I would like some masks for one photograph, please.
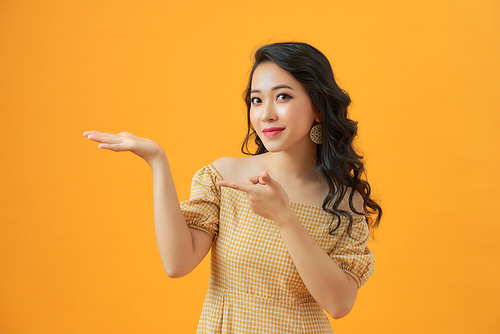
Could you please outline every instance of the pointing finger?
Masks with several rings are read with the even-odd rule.
[[[217,185],[226,187],[231,188],[237,190],[243,191],[247,193],[251,192],[253,189],[253,185],[252,185],[245,183],[229,181],[217,181],[216,184]]]

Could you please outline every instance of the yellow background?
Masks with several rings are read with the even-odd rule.
[[[353,311],[345,318],[331,322],[336,333],[499,333],[499,208],[500,6],[497,0],[317,1],[123,1],[1,0],[0,5],[0,190],[0,333],[194,333],[208,282],[208,260],[183,279],[168,279],[162,268],[154,236],[151,173],[146,163],[132,154],[103,151],[81,135],[85,130],[126,131],[158,141],[167,151],[181,200],[188,198],[190,181],[196,170],[222,156],[238,156],[245,129],[244,105],[241,98],[255,48],[270,41],[298,40],[313,44],[328,56],[340,83],[353,97],[352,117],[361,123],[359,144],[366,156],[369,180],[386,213],[372,246],[377,259],[375,275],[360,291]]]

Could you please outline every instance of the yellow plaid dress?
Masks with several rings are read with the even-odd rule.
[[[197,333],[333,333],[326,315],[310,294],[301,279],[287,251],[279,231],[271,221],[253,213],[250,208],[245,193],[233,189],[214,185],[222,178],[213,166],[209,165],[199,170],[193,178],[190,199],[181,203],[181,208],[190,228],[204,231],[212,236],[210,281],[198,327]],[[291,207],[299,220],[313,238],[347,274],[352,275],[360,288],[373,273],[374,256],[367,246],[369,232],[364,216],[354,214],[354,225],[351,233],[354,239],[347,236],[346,229],[348,222],[347,218],[343,218],[335,236],[328,234],[328,226],[333,216],[316,206],[292,202]]]

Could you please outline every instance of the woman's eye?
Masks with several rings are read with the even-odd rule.
[[[257,97],[252,97],[251,99],[251,103],[253,104],[257,104],[261,102],[261,100]]]
[[[291,98],[292,97],[288,94],[284,93],[280,94],[279,94],[277,98],[278,101],[281,101],[286,100]]]

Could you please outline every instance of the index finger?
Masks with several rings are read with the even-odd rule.
[[[248,193],[252,191],[254,186],[249,184],[239,182],[229,181],[217,181],[216,184],[217,185],[226,187],[231,188],[237,190],[243,191],[247,193]]]

